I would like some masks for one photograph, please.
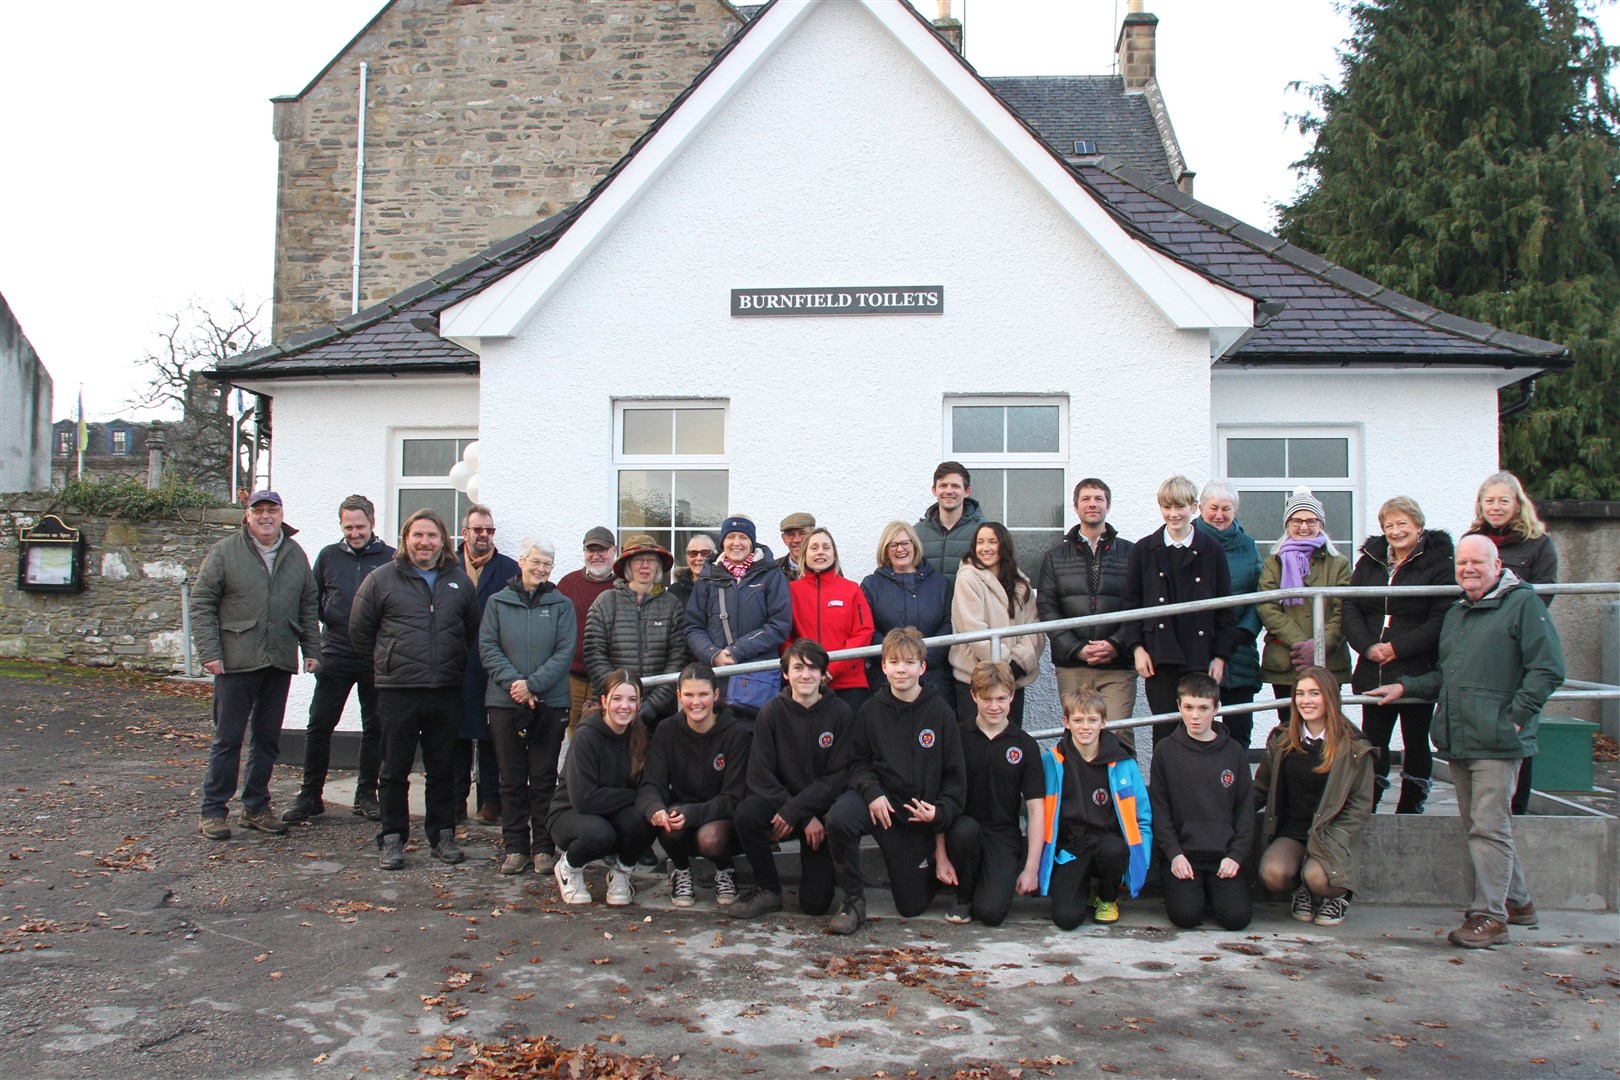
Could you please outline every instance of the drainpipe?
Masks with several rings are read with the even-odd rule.
[[[368,64],[362,61],[359,72],[359,84],[356,162],[355,172],[356,176],[351,291],[351,314],[359,311],[360,304],[360,290],[363,190],[365,167],[365,145],[368,77]]]
[[[1507,407],[1499,410],[1499,421],[1504,421],[1509,419],[1525,409],[1531,404],[1535,393],[1537,375],[1532,375],[1514,385],[1522,388],[1520,399]]]

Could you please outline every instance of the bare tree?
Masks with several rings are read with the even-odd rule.
[[[128,402],[136,410],[179,411],[179,421],[167,423],[167,474],[223,495],[228,495],[233,449],[248,476],[259,434],[245,430],[233,439],[234,428],[230,394],[220,384],[204,378],[201,373],[238,354],[247,352],[264,344],[259,318],[265,302],[252,303],[240,297],[224,301],[222,307],[209,308],[194,300],[183,311],[167,314],[168,328],[157,334],[159,344],[137,362],[149,378]]]

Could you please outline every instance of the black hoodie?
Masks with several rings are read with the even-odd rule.
[[[1248,861],[1252,846],[1255,814],[1252,782],[1245,749],[1228,735],[1223,724],[1212,725],[1217,737],[1205,743],[1192,739],[1182,724],[1153,750],[1149,788],[1155,840],[1167,861],[1184,854],[1190,861],[1209,863],[1228,857],[1241,865]]]
[[[737,805],[746,794],[750,735],[726,710],[717,710],[715,723],[707,732],[697,733],[679,712],[659,724],[652,737],[643,778],[636,800],[637,810],[650,819],[658,810],[679,809],[686,818],[686,829],[695,829],[710,821],[730,819]]]
[[[1064,758],[1059,830],[1059,848],[1074,851],[1081,838],[1090,834],[1121,835],[1117,812],[1114,806],[1108,771],[1109,763],[1134,757],[1113,732],[1105,730],[1099,736],[1098,753],[1094,761],[1086,762],[1067,733],[1061,745]]]
[[[849,767],[849,734],[854,719],[847,703],[826,691],[809,709],[796,703],[789,689],[765,704],[758,715],[749,756],[748,792],[764,799],[784,821],[799,829],[811,818],[822,817],[847,787]]]
[[[548,831],[554,831],[556,821],[564,811],[575,810],[587,814],[606,816],[634,805],[637,793],[631,777],[630,747],[633,727],[620,734],[613,732],[600,712],[591,712],[583,717],[576,727],[548,814]]]
[[[925,687],[913,702],[901,702],[886,685],[862,706],[853,726],[849,787],[869,803],[881,796],[888,796],[900,823],[908,820],[902,805],[916,798],[937,807],[931,831],[944,832],[961,812],[967,794],[958,720],[952,707],[938,694]]]

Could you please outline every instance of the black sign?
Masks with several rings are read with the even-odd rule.
[[[731,316],[736,317],[835,316],[914,314],[943,314],[944,286],[931,286],[899,286],[745,289],[731,289]]]
[[[78,592],[84,588],[84,567],[85,543],[80,530],[69,527],[56,515],[48,514],[34,528],[18,528],[19,552],[17,585],[20,590],[36,592]]]

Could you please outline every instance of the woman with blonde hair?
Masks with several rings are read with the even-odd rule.
[[[1258,868],[1262,885],[1278,894],[1295,884],[1290,909],[1295,920],[1331,927],[1344,921],[1355,885],[1361,832],[1373,810],[1375,749],[1344,716],[1335,673],[1312,665],[1300,672],[1294,684],[1288,724],[1272,731],[1254,780],[1255,808],[1263,810],[1262,842],[1266,845]]]
[[[1465,535],[1481,534],[1495,543],[1504,571],[1511,571],[1521,581],[1534,585],[1557,583],[1559,571],[1556,547],[1518,477],[1512,472],[1500,471],[1487,477],[1477,492],[1475,519]],[[1512,814],[1526,813],[1532,782],[1532,757],[1524,757],[1511,803]],[[1549,609],[1555,597],[1547,595],[1540,597]]]
[[[889,522],[880,533],[876,556],[877,570],[862,580],[861,587],[872,613],[873,633],[869,644],[880,645],[888,631],[911,626],[926,638],[951,633],[950,612],[953,586],[950,578],[923,557],[921,542],[912,524],[897,520]],[[928,648],[923,683],[952,700],[952,679],[946,646]],[[876,658],[868,664],[869,685],[876,689],[887,685]]]

